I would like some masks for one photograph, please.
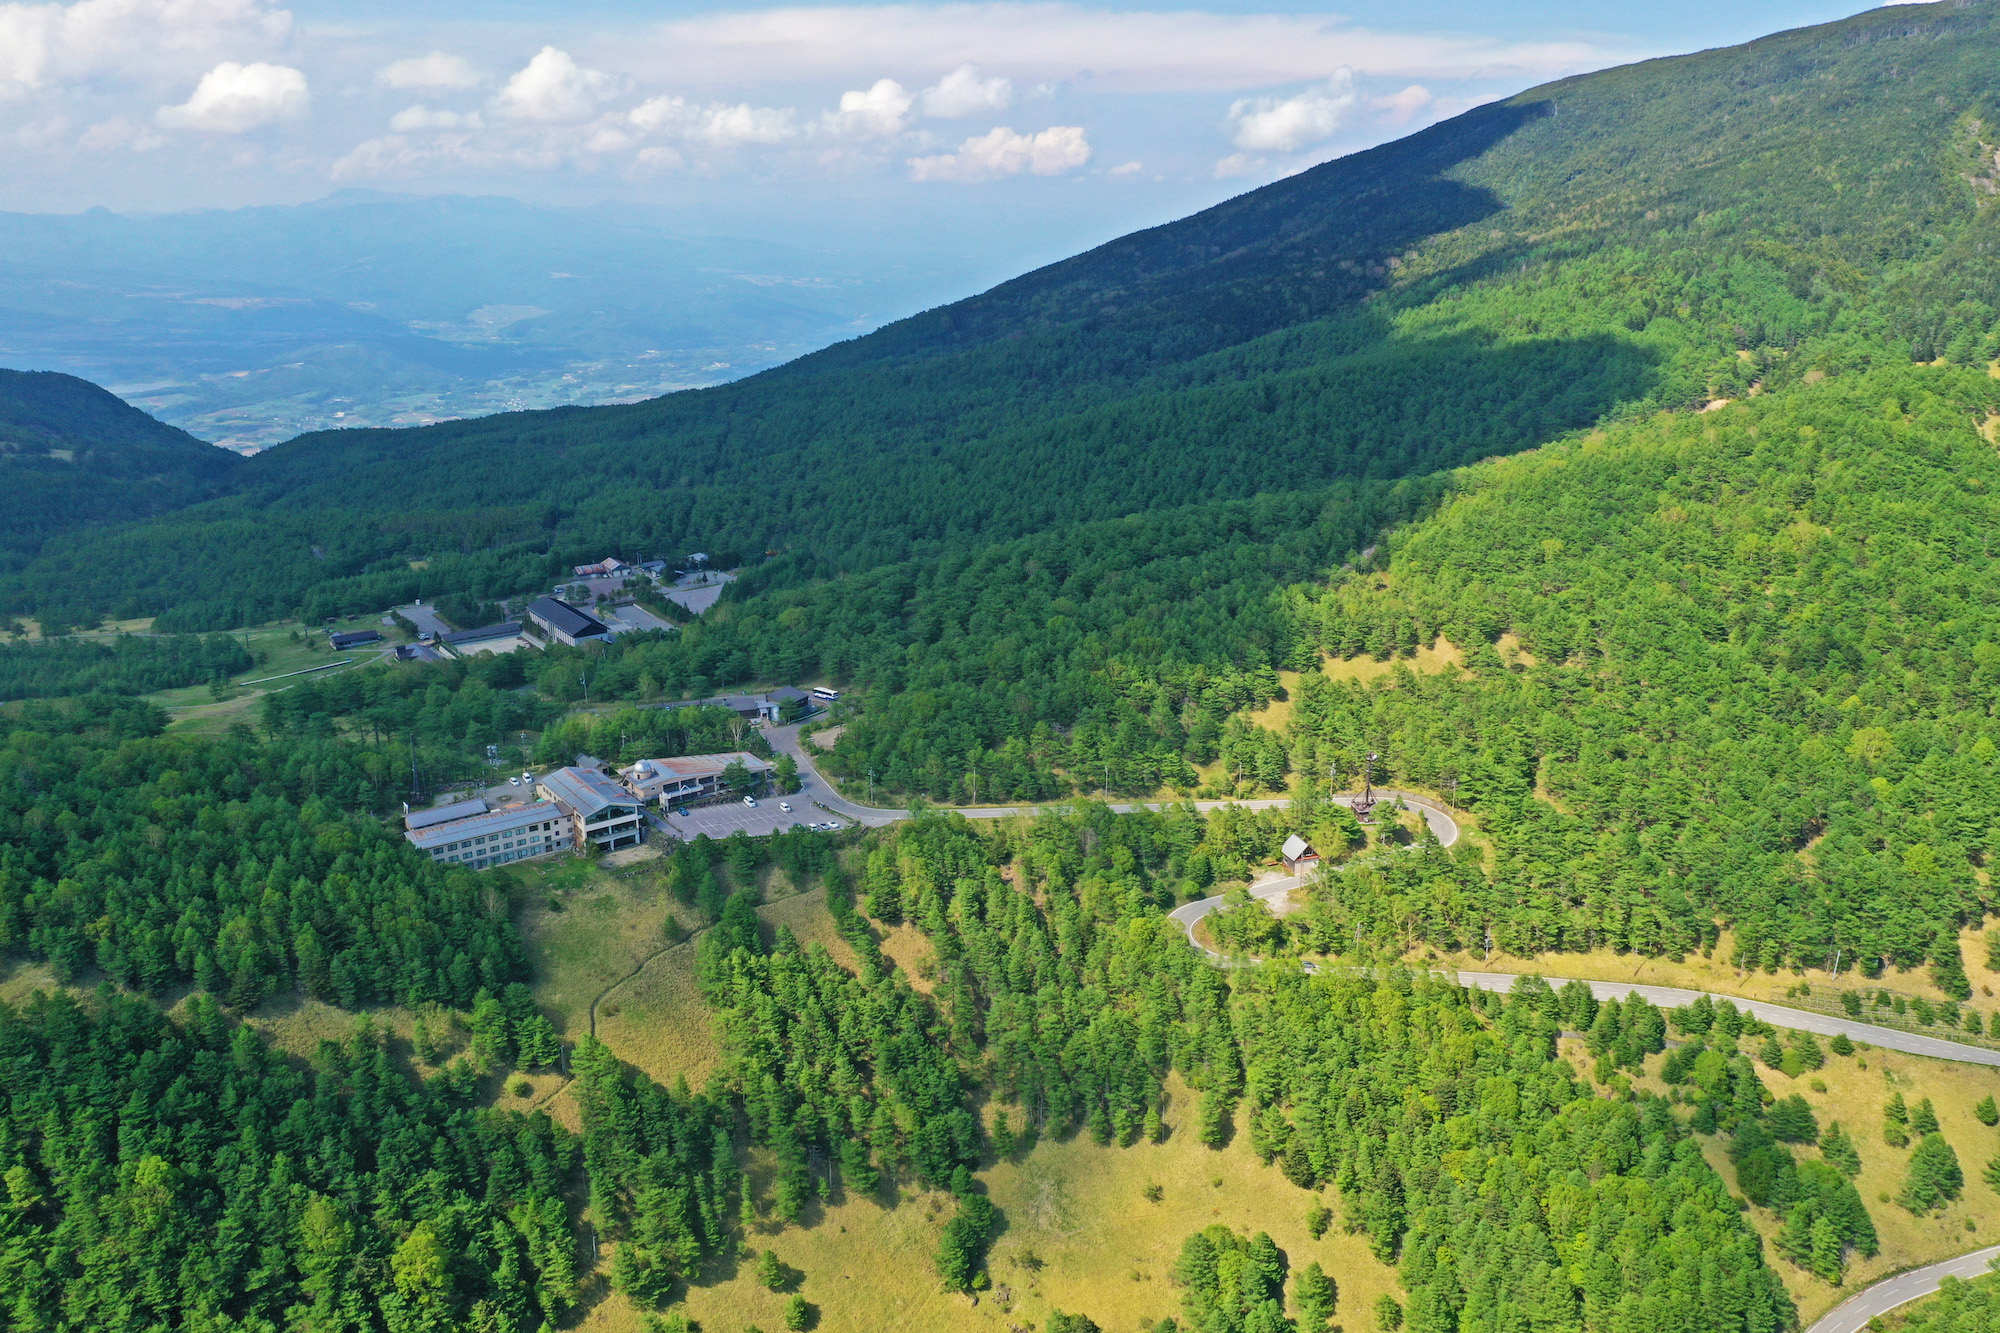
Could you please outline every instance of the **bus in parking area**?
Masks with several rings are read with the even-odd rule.
[[[838,691],[825,687],[815,687],[811,691],[813,699],[824,702],[830,702],[837,701],[840,696]]]

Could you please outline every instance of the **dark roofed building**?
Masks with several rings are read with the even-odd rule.
[[[573,647],[582,641],[609,637],[609,628],[592,616],[553,596],[541,596],[527,608],[527,619],[558,641]]]
[[[370,629],[350,632],[334,633],[329,635],[330,646],[338,651],[363,645],[382,642],[384,638],[378,630]]]

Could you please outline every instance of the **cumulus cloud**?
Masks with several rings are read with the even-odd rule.
[[[1039,175],[1061,175],[1087,164],[1092,153],[1083,127],[1055,126],[1034,135],[1019,134],[1007,127],[996,128],[985,135],[966,139],[954,153],[912,158],[908,162],[913,179],[921,181],[977,182],[1029,172]]]
[[[390,127],[393,132],[402,134],[430,130],[466,130],[482,128],[483,120],[477,112],[463,113],[434,109],[421,105],[413,105],[391,118]]]
[[[258,62],[247,65],[225,60],[203,76],[187,103],[159,108],[154,119],[164,127],[237,134],[269,123],[303,114],[310,102],[306,76],[295,68]]]
[[[139,79],[157,78],[163,69],[178,77],[223,56],[280,44],[291,31],[291,15],[257,0],[80,0],[72,4],[0,3],[0,98],[15,96],[49,85],[110,75]]]
[[[408,90],[416,89],[463,90],[477,87],[481,77],[463,57],[435,51],[423,56],[400,60],[378,70],[375,82],[384,87]]]
[[[1393,94],[1368,98],[1368,105],[1392,124],[1407,124],[1432,106],[1437,100],[1429,90],[1420,84],[1412,84]]]
[[[798,136],[794,110],[790,109],[714,103],[701,107],[676,96],[663,96],[650,99],[631,111],[625,119],[638,131],[721,148],[781,144]]]
[[[1011,105],[1015,93],[1010,79],[998,76],[981,78],[973,65],[965,63],[922,93],[922,108],[926,115],[938,118],[959,118],[1002,111]]]
[[[1236,100],[1228,112],[1233,129],[1233,141],[1238,148],[1258,152],[1291,153],[1326,140],[1339,130],[1358,101],[1351,70],[1342,68],[1325,85],[1282,100],[1269,97]]]
[[[1132,160],[1109,170],[1108,175],[1115,177],[1135,175],[1143,171],[1143,163],[1138,160]]]
[[[615,80],[603,73],[579,67],[569,54],[552,46],[544,46],[524,68],[514,74],[494,101],[494,109],[505,118],[518,121],[547,122],[577,121],[589,117],[600,103],[614,91]]]
[[[832,127],[836,132],[869,136],[890,137],[903,132],[914,100],[901,85],[892,79],[882,78],[866,90],[847,91],[842,94],[837,111],[831,117]]]

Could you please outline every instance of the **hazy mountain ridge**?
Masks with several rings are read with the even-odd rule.
[[[101,548],[117,579],[51,574],[66,601],[143,606],[208,601],[200,625],[295,607],[308,594],[353,608],[463,580],[492,592],[592,551],[772,550],[791,558],[742,589],[1014,537],[1115,514],[1429,471],[1543,441],[1611,414],[1693,407],[1880,356],[1977,355],[2000,317],[2000,269],[1985,261],[1997,214],[1963,171],[1984,124],[1987,70],[2000,55],[2000,8],[1987,4],[1881,11],[1736,47],[1569,79],[1321,167],[731,386],[587,412],[495,417],[413,431],[308,436],[254,460],[219,506]],[[254,588],[208,553],[201,523],[267,531],[269,556]],[[482,510],[539,511],[539,535],[440,551],[424,532],[491,533]],[[419,580],[407,562],[438,555]]]
[[[680,233],[612,211],[544,209],[498,198],[415,197],[347,190],[314,204],[130,218],[100,209],[74,216],[0,214],[0,361],[77,373],[111,386],[157,415],[239,448],[265,447],[317,427],[406,424],[573,402],[628,400],[741,376],[866,329],[946,289],[964,262],[928,256],[891,261]]]
[[[16,561],[35,552],[50,535],[92,522],[121,521],[178,507],[213,494],[241,461],[237,456],[158,421],[94,384],[57,373],[0,370],[0,535],[0,552]]]

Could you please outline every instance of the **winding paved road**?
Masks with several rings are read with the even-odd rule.
[[[2000,1068],[2000,1051],[1737,996],[1708,992],[1712,1000],[1724,1000],[1772,1025],[1828,1036],[1844,1033],[1851,1039],[1910,1054]],[[1606,981],[1586,981],[1598,999],[1622,998],[1635,993],[1663,1008],[1677,1008],[1691,1003],[1705,992],[1687,989]],[[1461,971],[1455,975],[1462,986],[1506,993],[1519,979],[1517,974]],[[1571,978],[1543,976],[1551,986],[1567,985]]]
[[[1429,798],[1413,793],[1390,789],[1379,793],[1381,799],[1387,801],[1401,798],[1408,807],[1421,812],[1441,845],[1448,847],[1456,843],[1460,835],[1460,828],[1448,813]],[[1182,905],[1169,914],[1169,918],[1182,926],[1191,941],[1212,957],[1221,957],[1198,942],[1193,933],[1195,925],[1204,917],[1220,909],[1226,895],[1217,895]],[[1253,883],[1249,890],[1250,897],[1267,903],[1300,886],[1305,881],[1299,876],[1286,876]]]
[[[1861,1333],[1870,1319],[1937,1291],[1945,1277],[1969,1279],[1987,1274],[1991,1262],[2000,1256],[2000,1246],[1995,1246],[1891,1276],[1864,1289],[1810,1326],[1806,1333]]]
[[[873,828],[912,817],[909,809],[868,806],[845,797],[818,769],[800,739],[798,725],[764,727],[765,736],[777,752],[792,755],[799,765],[802,778],[807,779],[800,793],[829,811]],[[1440,821],[1451,829],[1451,839],[1439,838],[1447,843],[1457,837],[1457,825],[1428,799],[1410,793],[1380,792],[1384,800],[1400,795],[1414,808],[1421,803],[1434,829],[1440,828]],[[977,820],[1035,814],[1042,806],[981,806],[956,808],[956,813]],[[1204,812],[1229,807],[1256,810],[1280,808],[1290,805],[1286,797],[1229,801],[1197,801],[1194,808]],[[1173,808],[1174,802],[1113,803],[1109,808],[1116,813],[1132,813],[1141,809],[1156,811]]]
[[[1910,1054],[2000,1068],[1999,1051],[1735,996],[1709,993],[1712,1000],[1727,1000],[1766,1023],[1827,1036],[1844,1033],[1851,1039]],[[1887,1277],[1861,1291],[1811,1326],[1805,1333],[1863,1333],[1869,1320],[1938,1290],[1944,1277],[1968,1279],[1983,1275],[2000,1255],[1999,1245]],[[797,726],[765,728],[775,750],[793,755],[809,783],[805,795],[821,806],[858,823],[875,827],[911,817],[907,809],[866,806],[847,799],[818,771],[799,739]],[[1599,1000],[1639,995],[1664,1009],[1688,1005],[1705,992],[1643,984],[1585,980]],[[1452,846],[1461,834],[1455,819],[1430,799],[1411,792],[1382,791],[1383,800],[1400,799],[1423,814],[1441,845]],[[1455,977],[1462,986],[1505,993],[1519,981],[1519,974],[1461,971]],[[1192,942],[1194,925],[1223,905],[1222,894],[1183,905],[1169,915],[1187,931]],[[1251,885],[1251,897],[1268,902],[1302,885],[1302,876],[1283,876]],[[1035,812],[1035,807],[975,807],[957,811],[970,818],[998,818]],[[1239,802],[1197,801],[1196,808],[1206,811],[1232,804],[1257,810],[1288,805],[1282,798]],[[1164,803],[1113,804],[1116,813],[1164,808]],[[1550,985],[1560,987],[1573,979],[1544,975]]]

